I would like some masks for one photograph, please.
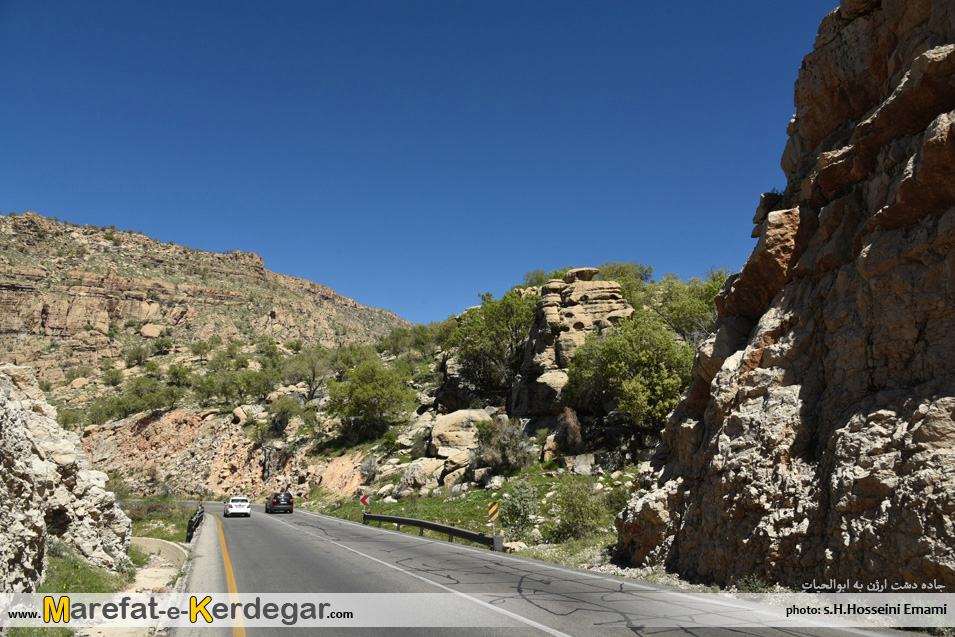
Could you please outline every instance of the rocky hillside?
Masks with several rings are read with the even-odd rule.
[[[107,474],[93,470],[76,434],[63,430],[55,421],[55,411],[45,400],[30,369],[0,363],[0,458],[4,467],[0,474],[0,499],[11,506],[0,507],[0,588],[6,592],[31,592],[35,589],[43,574],[47,548],[52,537],[59,538],[95,564],[112,569],[126,554],[131,533],[130,521],[115,502],[113,494],[105,490]]]
[[[369,343],[408,322],[387,311],[363,306],[320,284],[268,271],[260,257],[249,252],[211,253],[173,244],[164,244],[136,232],[67,224],[29,212],[19,215],[0,216],[0,359],[35,367],[42,381],[61,381],[64,366],[98,365],[102,357],[119,358],[127,341],[168,333],[185,343],[215,335],[253,340],[262,335],[272,335],[281,342],[292,339],[329,346],[352,342]]]
[[[691,387],[667,424],[664,443],[626,510],[618,516],[619,550],[636,564],[661,562],[687,576],[725,583],[751,575],[798,587],[814,578],[932,582],[955,587],[955,466],[955,126],[955,5],[948,0],[844,0],[821,24],[813,52],[804,59],[795,88],[796,109],[782,163],[789,184],[783,195],[765,194],[755,216],[757,245],[741,273],[729,281],[718,300],[721,318],[715,334],[699,349]]]

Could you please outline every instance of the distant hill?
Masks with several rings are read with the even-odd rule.
[[[339,345],[352,342],[369,343],[397,327],[409,327],[409,322],[388,311],[364,306],[320,284],[266,270],[260,256],[245,252],[212,253],[170,243],[162,243],[137,232],[66,223],[30,212],[0,216],[0,360],[35,367],[41,380],[60,381],[65,367],[99,364],[101,358],[119,358],[125,346],[145,338],[168,337],[181,346],[216,335],[250,341],[269,334],[280,342],[299,340],[306,344]]]

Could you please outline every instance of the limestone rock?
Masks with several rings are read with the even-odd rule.
[[[596,268],[577,268],[568,272],[562,280],[553,280],[542,286],[536,317],[524,354],[520,375],[512,388],[510,414],[524,418],[558,414],[564,406],[562,390],[567,381],[566,370],[576,351],[584,342],[588,334],[605,328],[621,320],[629,319],[634,311],[623,298],[619,284],[613,281],[592,281],[593,277],[600,271]]]
[[[161,335],[163,331],[163,327],[156,324],[151,323],[145,325],[140,329],[140,333],[143,337],[153,339],[157,338]]]
[[[431,455],[448,458],[464,450],[477,449],[477,423],[489,421],[491,418],[485,410],[468,409],[459,411],[439,417],[435,422],[431,432],[431,441],[429,448]]]
[[[108,568],[114,568],[126,554],[131,533],[131,522],[115,502],[113,494],[105,490],[107,474],[93,470],[89,457],[84,453],[76,434],[64,430],[54,420],[55,412],[44,400],[35,380],[27,369],[3,363],[0,367],[0,456],[3,468],[0,472],[0,495],[5,503],[16,503],[14,507],[0,507],[0,575],[4,591],[34,591],[42,574],[45,550],[53,536],[60,539],[94,564]]]
[[[420,458],[409,463],[396,488],[396,491],[401,492],[419,487],[425,487],[432,488],[438,486],[438,478],[441,474],[444,466],[444,460],[433,458]]]
[[[619,553],[636,564],[661,563],[685,575],[727,584],[749,574],[795,587],[812,580],[921,581],[955,587],[955,463],[955,158],[955,5],[945,0],[846,0],[822,21],[814,50],[804,60],[795,89],[796,111],[783,161],[789,184],[778,200],[762,202],[755,219],[759,241],[741,273],[728,281],[719,297],[717,330],[699,349],[690,387],[666,424],[663,443],[636,481],[641,487],[616,519]]]

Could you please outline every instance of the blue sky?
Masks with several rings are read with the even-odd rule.
[[[760,193],[786,184],[779,164],[793,107],[793,83],[821,20],[836,0],[704,2],[593,1],[286,1],[39,2],[0,0],[0,211],[32,211],[82,224],[111,225],[200,249],[255,251],[273,271],[318,281],[364,304],[385,308],[415,322],[437,321],[477,303],[480,292],[503,293],[530,270],[634,260],[688,278],[717,265],[739,270],[752,249],[751,221]]]

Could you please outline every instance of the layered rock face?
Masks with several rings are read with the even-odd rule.
[[[249,339],[265,334],[280,340],[300,339],[329,346],[352,342],[369,343],[399,327],[407,327],[411,324],[387,311],[361,305],[323,285],[266,270],[260,256],[244,252],[212,253],[160,242],[135,232],[73,226],[29,212],[20,215],[0,216],[0,352],[6,360],[36,368],[42,380],[62,381],[62,367],[73,365],[97,365],[102,357],[118,358],[123,351],[119,333],[154,338],[169,329],[182,343],[215,335]]]
[[[619,284],[614,281],[592,281],[599,271],[595,268],[578,268],[568,271],[563,280],[552,280],[541,287],[536,319],[526,348],[520,376],[513,389],[511,414],[518,417],[552,416],[558,414],[563,407],[561,393],[568,380],[567,369],[576,351],[586,340],[587,335],[633,315],[634,310],[623,298]]]
[[[55,410],[47,404],[30,369],[0,363],[0,500],[5,504],[0,509],[0,589],[6,592],[34,591],[42,576],[45,553],[50,537],[58,537],[90,561],[111,569],[126,555],[131,532],[131,522],[115,502],[113,494],[105,490],[107,474],[92,470],[90,461],[83,451],[77,436],[62,429],[55,421]]]
[[[627,508],[616,518],[620,552],[637,564],[661,562],[687,576],[725,583],[752,574],[796,587],[814,579],[933,581],[955,587],[955,299],[955,6],[949,0],[845,0],[823,20],[813,52],[804,60],[795,89],[797,111],[782,162],[789,184],[783,195],[764,195],[756,215],[758,244],[740,274],[729,281],[717,301],[721,316],[714,334],[700,347],[690,388],[666,425],[665,439]]]

